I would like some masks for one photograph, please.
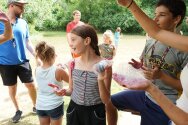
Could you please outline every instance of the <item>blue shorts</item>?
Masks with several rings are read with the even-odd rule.
[[[140,112],[141,118],[141,125],[169,125],[169,119],[167,116],[159,106],[153,102],[145,95],[145,91],[144,91],[126,90],[121,92],[120,92],[111,96],[111,100],[113,104],[117,109],[121,110],[128,109]]]
[[[52,119],[56,120],[60,118],[64,115],[64,103],[62,104],[58,107],[54,109],[50,110],[38,110],[37,108],[37,115],[40,117],[50,117]]]

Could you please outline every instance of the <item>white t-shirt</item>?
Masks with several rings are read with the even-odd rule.
[[[188,113],[188,77],[187,79],[188,71],[188,63],[184,68],[182,72],[180,77],[183,90],[182,94],[178,100],[177,101],[177,107],[178,107],[184,111]],[[175,125],[173,122],[172,125]]]

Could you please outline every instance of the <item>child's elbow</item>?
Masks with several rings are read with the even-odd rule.
[[[108,104],[110,100],[109,99],[106,99],[102,100],[102,103],[106,105],[107,104]]]

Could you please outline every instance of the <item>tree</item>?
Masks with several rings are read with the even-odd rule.
[[[126,33],[141,33],[145,32],[143,30],[133,17],[128,11],[127,9],[117,5],[117,4],[116,0],[32,0],[26,7],[26,12],[23,16],[23,18],[27,20],[30,25],[32,31],[33,30],[45,30],[49,31],[49,30],[53,31],[56,30],[61,31],[65,31],[67,23],[72,20],[72,12],[76,9],[81,11],[82,15],[82,21],[89,24],[93,25],[99,32],[103,32],[107,29],[111,29],[113,32],[116,28],[117,27],[121,27],[122,31]],[[155,6],[154,6],[158,0],[135,0],[135,1],[145,12],[147,14],[153,19],[153,15]],[[4,11],[7,5],[6,0],[1,1],[0,8]],[[184,21],[183,26],[182,24],[183,31],[187,31],[188,29]],[[188,5],[188,1],[185,1],[187,5]]]

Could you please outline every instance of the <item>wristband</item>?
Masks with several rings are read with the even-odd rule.
[[[132,6],[133,0],[131,2],[127,7],[128,8],[130,8],[131,4]]]

